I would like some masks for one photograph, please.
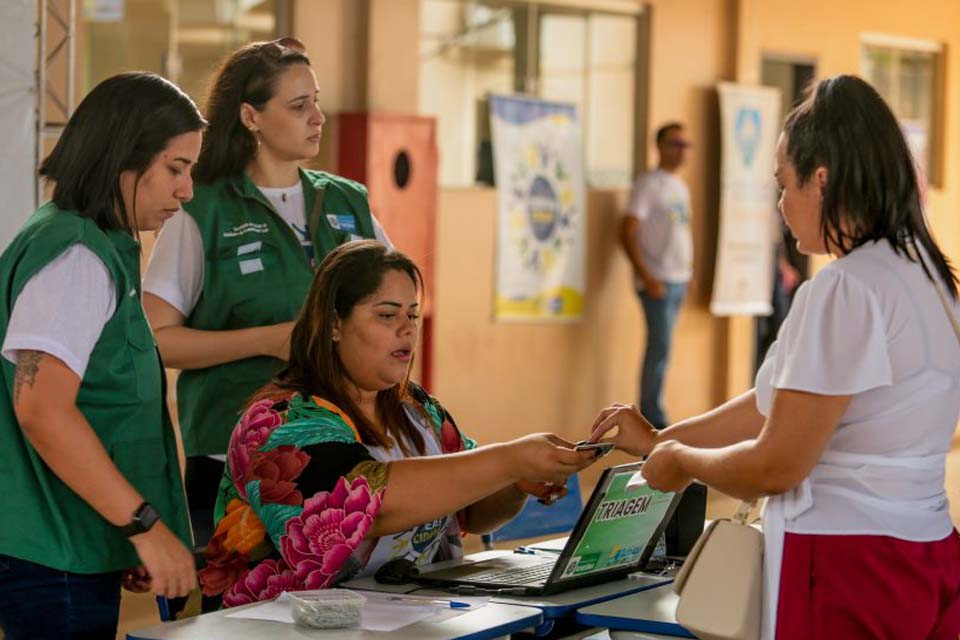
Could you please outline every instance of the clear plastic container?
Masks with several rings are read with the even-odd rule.
[[[355,626],[360,623],[362,610],[366,599],[362,596],[352,591],[344,589],[328,589],[322,590],[291,592],[287,594],[290,599],[292,616],[297,624],[315,628],[341,628]]]

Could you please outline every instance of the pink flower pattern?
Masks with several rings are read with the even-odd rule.
[[[379,463],[371,461],[349,468],[340,461],[311,459],[305,448],[328,441],[339,442],[347,430],[356,437],[356,444],[363,446],[355,429],[344,421],[341,429],[317,430],[315,424],[299,433],[297,426],[301,420],[313,420],[318,407],[317,400],[296,395],[259,400],[247,408],[232,434],[228,454],[229,470],[221,484],[219,500],[225,504],[236,499],[250,506],[266,528],[276,529],[275,549],[255,549],[256,553],[225,556],[217,543],[209,546],[203,577],[206,594],[223,594],[223,605],[229,607],[273,598],[284,591],[329,588],[366,565],[378,539],[367,539],[380,508],[387,475]],[[433,428],[445,454],[474,447],[474,443],[463,436],[447,412],[419,387],[412,385],[412,398]],[[300,478],[312,464],[330,464],[341,474],[330,492],[307,488],[314,480]],[[448,554],[458,555],[460,530],[453,521],[445,535]],[[284,432],[287,444],[263,451],[273,432],[283,425],[291,428]],[[248,481],[257,481],[260,488],[259,500],[251,504],[245,490]],[[288,508],[302,506],[302,510],[293,516]],[[245,518],[244,527],[252,524]],[[319,408],[330,409],[322,403]]]
[[[254,403],[243,415],[240,422],[233,432],[229,446],[229,457],[230,469],[234,485],[244,500],[247,499],[245,484],[252,454],[258,450],[269,439],[270,435],[283,421],[281,414],[273,410],[273,401],[265,399]]]
[[[283,560],[268,559],[261,562],[241,577],[223,596],[223,603],[225,607],[233,607],[274,598],[285,592],[304,590],[303,584]]]
[[[340,570],[363,541],[381,507],[381,494],[371,492],[366,479],[360,475],[351,483],[341,476],[332,492],[320,492],[305,501],[303,512],[286,522],[286,534],[280,538],[281,552],[287,563],[294,569],[297,579],[302,581],[306,589],[320,589],[329,587]]]

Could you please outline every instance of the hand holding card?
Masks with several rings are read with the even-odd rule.
[[[611,442],[595,442],[581,441],[576,443],[575,450],[580,451],[595,450],[597,459],[610,453],[615,448],[615,444]]]

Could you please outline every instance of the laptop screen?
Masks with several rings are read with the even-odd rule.
[[[641,464],[630,464],[609,469],[602,490],[595,493],[575,532],[575,545],[566,560],[566,566],[555,574],[565,579],[637,565],[648,557],[656,544],[654,537],[662,531],[674,503],[675,494],[656,491],[646,485],[633,489],[627,489],[626,484],[640,468]]]

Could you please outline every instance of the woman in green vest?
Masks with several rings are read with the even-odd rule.
[[[275,41],[248,45],[230,55],[213,79],[205,113],[209,123],[195,174],[198,183],[194,199],[170,221],[159,238],[144,277],[145,308],[167,365],[181,370],[177,385],[179,420],[187,459],[185,483],[198,544],[208,540],[213,524],[213,508],[229,437],[245,401],[277,372],[287,358],[292,321],[305,299],[317,262],[338,245],[357,237],[387,240],[370,213],[364,186],[330,174],[302,169],[301,163],[317,156],[324,117],[319,108],[317,80],[301,43],[290,37]]]
[[[5,638],[114,638],[118,621],[121,585],[170,597],[186,594],[196,583],[190,533],[174,431],[165,406],[162,366],[140,302],[139,231],[158,229],[192,194],[191,167],[198,157],[204,120],[189,97],[168,81],[148,73],[115,75],[96,86],[77,108],[39,174],[55,183],[52,200],[36,211],[0,257],[0,371],[6,392],[0,396],[0,509],[0,624]]]

